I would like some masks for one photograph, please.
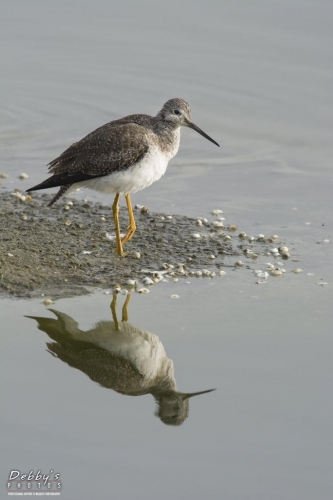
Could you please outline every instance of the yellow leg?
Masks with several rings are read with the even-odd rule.
[[[125,197],[127,205],[130,223],[128,227],[128,231],[121,241],[122,245],[123,244],[130,240],[133,236],[136,230],[136,225],[135,221],[131,202],[129,193]]]
[[[128,306],[130,299],[131,295],[129,293],[126,298],[125,302],[122,309],[122,321],[124,322],[128,322]]]
[[[117,193],[113,203],[112,208],[114,220],[116,235],[116,251],[120,256],[124,256],[126,255],[123,250],[122,246],[122,242],[120,236],[119,214],[119,200],[120,196],[119,193]]]
[[[113,295],[113,299],[110,305],[112,315],[115,326],[118,331],[119,329],[119,323],[118,321],[116,309],[117,305],[117,293],[114,293]]]

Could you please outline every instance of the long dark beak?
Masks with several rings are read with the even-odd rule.
[[[188,399],[192,397],[208,393],[217,390],[215,389],[209,389],[211,390],[207,390],[193,393],[182,393],[182,399]]]
[[[185,120],[186,125],[190,128],[194,130],[207,139],[211,142],[220,147],[220,145],[210,137],[197,126],[192,122],[188,121],[190,120]]]

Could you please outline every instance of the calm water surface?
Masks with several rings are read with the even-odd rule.
[[[134,196],[133,201],[161,211],[209,217],[211,209],[222,208],[227,223],[233,223],[250,234],[278,234],[299,262],[285,261],[286,275],[258,286],[251,270],[262,269],[271,258],[263,256],[248,269],[227,270],[227,277],[158,284],[147,296],[132,295],[129,305],[129,319],[137,334],[124,347],[131,362],[123,365],[115,353],[108,361],[108,375],[100,371],[102,362],[81,365],[78,360],[91,351],[104,359],[106,351],[90,342],[106,334],[99,321],[112,333],[111,296],[98,291],[89,296],[56,301],[53,307],[59,319],[39,301],[1,300],[0,305],[2,341],[2,419],[1,498],[7,498],[6,481],[10,470],[58,470],[64,483],[61,498],[178,499],[328,500],[332,498],[331,352],[332,340],[332,243],[316,243],[332,239],[332,22],[333,9],[331,1],[212,1],[207,4],[195,0],[162,4],[146,0],[140,2],[4,1],[1,7],[0,172],[11,174],[1,188],[28,187],[16,178],[22,171],[30,174],[29,187],[45,179],[45,165],[72,143],[103,123],[133,112],[155,114],[166,100],[177,95],[191,102],[194,122],[221,144],[220,150],[189,129],[183,131],[180,151],[161,181]],[[129,396],[120,393],[133,389],[133,345],[141,342],[142,332],[150,332],[151,341],[174,369],[162,391]],[[181,426],[166,425],[157,414],[180,415]],[[185,401],[178,395],[211,389],[218,390]],[[89,335],[90,345],[73,343],[67,335]],[[147,371],[153,366],[149,349],[139,348]],[[102,199],[98,194],[87,191],[74,196]],[[155,402],[166,389],[172,391],[158,406]],[[304,270],[299,276],[290,272],[297,266]],[[119,297],[119,316],[125,297]],[[127,379],[116,378],[123,372]]]

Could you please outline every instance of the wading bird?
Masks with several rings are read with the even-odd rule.
[[[49,172],[53,175],[27,191],[32,191],[60,186],[59,190],[49,204],[50,207],[63,195],[81,187],[86,187],[103,193],[116,194],[112,207],[116,234],[116,251],[120,256],[124,256],[123,245],[133,237],[136,227],[130,195],[147,187],[157,180],[165,173],[168,163],[177,153],[180,140],[180,127],[185,126],[191,128],[218,146],[220,145],[216,142],[192,122],[190,105],[181,98],[174,98],[167,101],[155,117],[141,114],[130,115],[121,119],[112,121],[102,126],[72,145],[57,158],[49,163]],[[129,224],[126,235],[121,239],[119,220],[119,201],[120,195],[125,195],[129,217]]]

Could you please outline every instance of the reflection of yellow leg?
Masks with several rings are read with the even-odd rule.
[[[119,200],[120,196],[119,193],[117,193],[113,203],[112,208],[114,220],[116,235],[116,252],[121,256],[125,256],[125,253],[123,252],[122,243],[120,236],[119,214]]]
[[[127,205],[130,223],[128,227],[128,231],[121,241],[122,245],[123,244],[128,241],[133,237],[134,233],[136,230],[136,225],[135,221],[131,202],[129,193],[125,197]]]
[[[122,309],[122,321],[127,322],[128,322],[128,306],[130,299],[131,295],[129,294],[128,294],[125,301],[124,305]]]
[[[117,305],[117,293],[114,293],[113,295],[113,299],[110,305],[112,315],[115,326],[118,331],[119,329],[119,322],[118,322],[116,309]]]

